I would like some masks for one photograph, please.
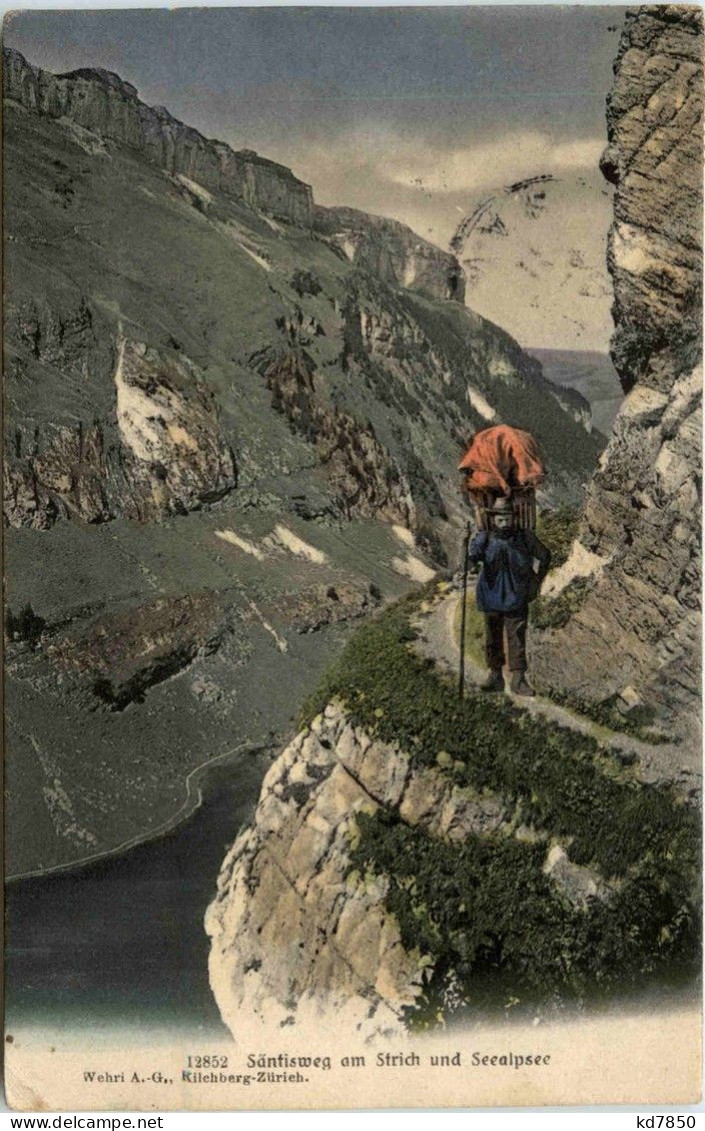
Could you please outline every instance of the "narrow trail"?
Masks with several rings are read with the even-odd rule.
[[[668,743],[653,744],[626,733],[612,730],[573,710],[568,709],[538,695],[533,698],[517,696],[507,690],[506,694],[515,706],[526,711],[534,717],[540,717],[566,728],[592,737],[602,746],[616,752],[618,759],[634,756],[633,772],[638,779],[646,783],[669,783],[691,801],[699,800],[702,788],[702,775],[688,761],[687,755],[679,745]],[[415,624],[420,634],[414,647],[420,654],[434,660],[439,667],[457,678],[459,663],[459,649],[454,630],[454,620],[460,596],[456,590],[438,597],[416,617]],[[478,688],[487,677],[487,669],[466,653],[465,666],[466,686]]]

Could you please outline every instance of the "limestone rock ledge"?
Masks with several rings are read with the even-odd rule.
[[[314,209],[314,228],[329,236],[351,262],[365,267],[384,281],[440,299],[447,299],[463,303],[465,294],[465,274],[456,257],[434,245],[400,222],[346,207],[330,208],[316,205]]]
[[[430,834],[462,838],[467,831],[496,828],[505,816],[496,799],[472,799],[436,771],[411,772],[408,754],[371,738],[349,722],[341,709],[330,704],[307,731],[301,732],[274,763],[265,778],[253,823],[239,836],[222,864],[216,898],[206,914],[206,929],[212,940],[209,967],[211,985],[225,1023],[236,1036],[242,1017],[256,1018],[269,1028],[335,1018],[348,1032],[355,1028],[363,1038],[402,1032],[401,1013],[419,996],[430,957],[403,948],[395,918],[385,911],[386,879],[366,880],[349,873],[349,851],[355,839],[355,815],[386,805],[398,807],[403,819],[427,828]]]
[[[309,728],[298,734],[271,767],[264,780],[253,822],[236,839],[221,867],[216,896],[206,913],[205,928],[211,939],[209,981],[222,1016],[236,1039],[244,1017],[270,1030],[297,1025],[320,1032],[332,1025],[356,1032],[361,1039],[404,1035],[403,1008],[415,1004],[433,967],[432,956],[404,948],[395,917],[385,909],[388,879],[351,872],[350,854],[357,838],[356,815],[386,806],[396,810],[403,821],[423,829],[431,837],[463,842],[470,834],[524,836],[527,830],[515,826],[515,811],[498,796],[460,787],[439,769],[412,767],[408,753],[373,738],[349,721],[341,705],[332,702]],[[607,885],[589,869],[572,864],[561,847],[537,829],[531,835],[546,842],[547,855],[544,869],[570,902],[581,907],[591,897],[608,898]]]

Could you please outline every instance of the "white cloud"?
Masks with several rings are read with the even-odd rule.
[[[303,150],[284,154],[285,161],[299,176],[313,184],[316,198],[327,203],[355,203],[360,208],[363,195],[370,203],[366,206],[374,211],[382,202],[388,209],[390,200],[401,200],[404,193],[407,209],[413,198],[424,212],[432,195],[440,205],[439,198],[456,196],[451,205],[459,207],[458,195],[474,194],[541,173],[560,175],[570,172],[596,170],[605,141],[599,137],[557,141],[542,131],[516,131],[488,141],[463,138],[453,147],[432,148],[421,138],[367,122],[364,126],[324,142],[310,140]]]
[[[606,145],[606,139],[596,137],[562,143],[553,147],[552,156],[557,168],[566,169],[594,168],[598,165],[600,156]]]
[[[569,182],[572,176],[591,176],[601,183],[597,163],[605,141],[600,137],[556,139],[548,131],[519,129],[490,140],[470,137],[466,130],[453,144],[440,142],[433,147],[420,135],[369,121],[326,140],[318,138],[293,139],[287,148],[268,154],[292,168],[297,175],[312,185],[316,201],[325,205],[347,205],[400,220],[437,245],[445,247],[457,227],[458,215],[466,215],[484,196],[520,179],[548,173]]]
[[[379,174],[398,186],[420,184],[433,193],[454,193],[512,182],[539,170],[546,173],[595,168],[604,145],[603,139],[592,138],[556,143],[547,134],[526,131],[509,134],[487,143],[471,144],[445,152],[433,153],[413,146],[413,153],[404,141],[389,148],[384,166],[378,169]]]

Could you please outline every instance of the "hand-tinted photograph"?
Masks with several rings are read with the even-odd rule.
[[[6,1079],[10,1106],[25,1111],[691,1103],[700,1096],[701,756],[702,9],[691,5],[637,7],[296,7],[17,11],[4,19],[3,84]]]

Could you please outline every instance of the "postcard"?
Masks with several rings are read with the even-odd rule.
[[[142,1111],[212,1110],[697,1103],[701,1091],[700,912],[700,515],[702,300],[702,10],[697,6],[301,7],[18,11],[5,18],[3,47],[6,1078],[10,1106],[23,1111]]]

